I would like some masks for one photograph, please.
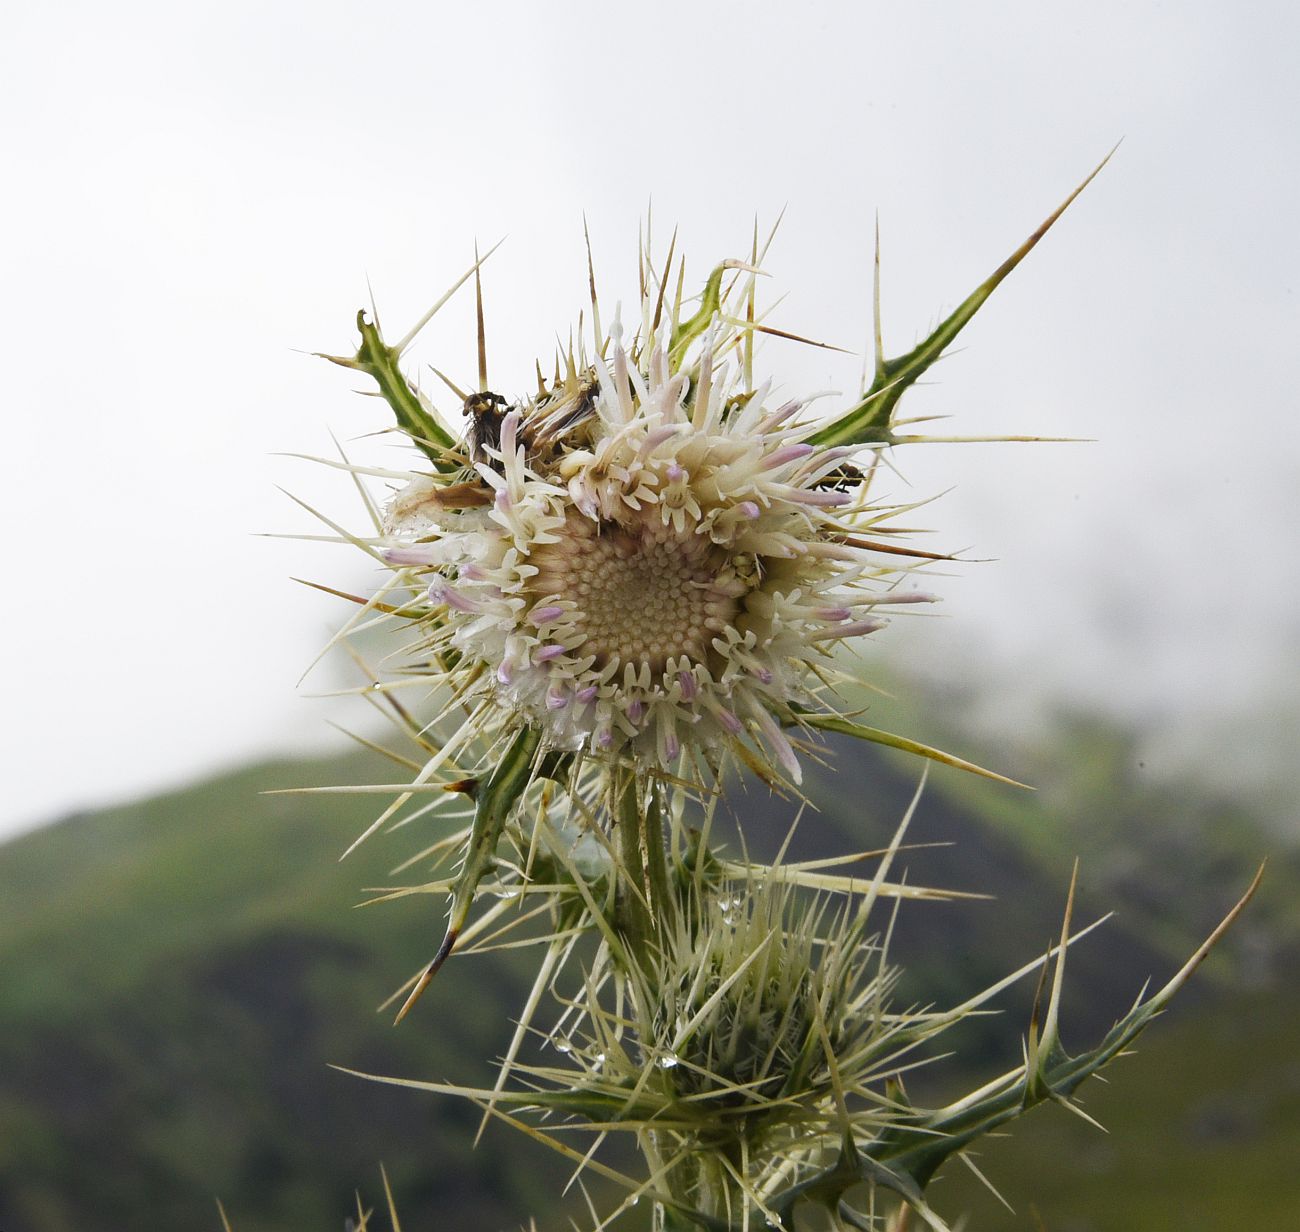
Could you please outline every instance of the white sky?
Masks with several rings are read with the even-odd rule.
[[[925,447],[899,457],[915,496],[955,488],[928,512],[939,545],[998,559],[943,582],[947,617],[886,634],[882,648],[944,670],[974,669],[1003,691],[1060,691],[1165,723],[1194,742],[1264,703],[1297,711],[1297,319],[1297,9],[1282,3],[894,4],[573,4],[129,3],[15,7],[0,42],[0,334],[6,342],[6,654],[5,829],[179,781],[210,768],[324,739],[322,711],[294,695],[296,678],[342,615],[341,605],[289,583],[290,573],[353,587],[366,577],[352,553],[255,538],[257,531],[308,529],[277,483],[351,521],[359,514],[344,477],[271,454],[321,451],[387,423],[383,406],[351,395],[356,380],[302,352],[349,349],[369,276],[389,333],[396,337],[469,264],[473,242],[510,236],[485,273],[493,386],[518,393],[584,304],[582,214],[587,213],[605,302],[634,293],[636,230],[650,199],[661,240],[676,223],[698,278],[720,257],[744,254],[752,219],[788,212],[767,267],[784,301],[773,323],[856,349],[867,335],[872,215],[882,220],[886,349],[901,352],[1003,259],[1120,136],[1125,142],[1107,170],[996,295],[909,409],[953,414],[952,431],[1096,436],[1096,445]],[[858,365],[776,342],[764,356],[790,391],[855,385]],[[415,358],[473,380],[473,330],[466,302],[433,323]],[[356,451],[382,463],[390,446],[371,441]],[[1242,744],[1277,741],[1244,722]]]

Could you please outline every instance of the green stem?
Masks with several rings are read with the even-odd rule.
[[[630,956],[644,953],[653,938],[654,924],[650,910],[651,899],[645,862],[644,823],[638,804],[636,777],[626,771],[615,779],[613,791],[620,868],[616,905],[616,925],[627,941]]]
[[[654,927],[657,934],[665,931],[676,911],[676,901],[670,890],[661,796],[648,785],[646,806],[642,830],[643,856]]]

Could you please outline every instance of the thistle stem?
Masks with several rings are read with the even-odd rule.
[[[613,789],[620,868],[619,884],[615,907],[617,927],[629,943],[628,949],[631,954],[644,953],[654,934],[654,921],[651,915],[651,903],[645,859],[645,824],[638,802],[637,783],[634,774],[626,773],[615,781]]]
[[[616,925],[630,944],[629,953],[641,954],[657,942],[676,918],[677,901],[673,893],[668,871],[662,804],[651,785],[628,772],[616,781],[613,789],[619,861],[619,889],[615,906]]]
[[[663,809],[660,795],[647,785],[642,839],[644,864],[652,914],[656,932],[663,932],[676,910],[676,901],[671,892],[663,820]]]

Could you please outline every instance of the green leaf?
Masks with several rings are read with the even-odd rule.
[[[721,263],[712,271],[703,290],[699,309],[691,318],[674,326],[670,339],[669,354],[674,361],[680,360],[681,355],[692,340],[703,333],[721,306],[721,284],[724,274],[728,269],[747,268],[740,262],[729,260]]]
[[[357,326],[362,338],[356,356],[350,358],[317,353],[320,357],[345,367],[363,372],[375,379],[385,400],[393,411],[399,425],[440,470],[455,469],[449,463],[445,453],[455,447],[455,441],[436,419],[417,390],[411,386],[399,368],[400,348],[388,346],[382,339],[378,323],[368,321],[364,309],[357,313]]]
[[[981,284],[924,340],[904,355],[890,359],[885,358],[880,342],[879,297],[879,249],[876,258],[876,349],[874,378],[870,387],[853,407],[809,437],[809,442],[822,447],[891,442],[891,426],[894,410],[904,392],[933,365],[997,287],[1031,250],[1099,172],[1113,154],[1113,149],[1102,161],[1028,239]]]
[[[535,775],[537,764],[536,754],[541,740],[540,728],[523,727],[483,787],[477,789],[475,816],[463,865],[452,891],[452,900],[445,935],[435,955],[398,1012],[395,1022],[401,1022],[450,954],[468,917],[477,887],[492,861],[507,818]]]
[[[1139,1001],[1094,1048],[1076,1057],[1067,1057],[1055,1046],[1050,1063],[1036,1068],[1024,1065],[997,1084],[991,1084],[981,1099],[966,1099],[919,1120],[914,1126],[900,1126],[863,1150],[924,1186],[948,1157],[986,1134],[1020,1117],[1030,1108],[1048,1099],[1079,1111],[1068,1097],[1086,1080],[1127,1049],[1137,1037],[1161,1012],[1243,911],[1258,889],[1264,870],[1262,865],[1243,896],[1179,971],[1159,992]]]

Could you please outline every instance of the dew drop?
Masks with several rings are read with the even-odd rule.
[[[722,922],[725,926],[734,927],[741,921],[743,914],[744,899],[740,894],[733,897],[722,896],[718,901]]]
[[[674,1068],[680,1063],[680,1058],[674,1053],[669,1051],[660,1055],[656,1061],[656,1065],[660,1068],[666,1070]]]
[[[564,1037],[560,1037],[552,1040],[552,1042],[556,1051],[563,1054],[569,1054],[572,1050],[572,1045],[568,1039]]]

